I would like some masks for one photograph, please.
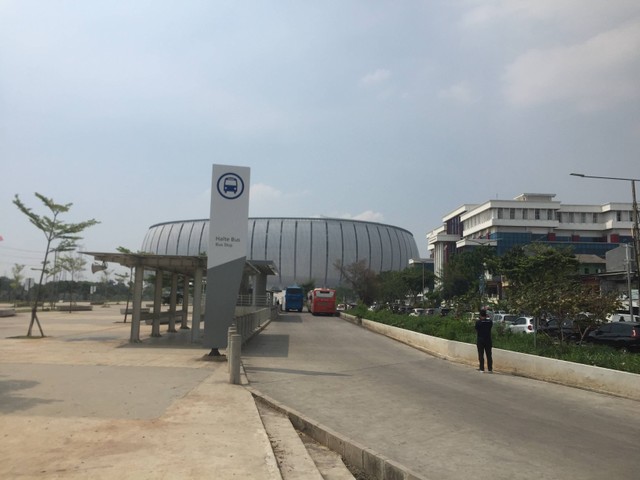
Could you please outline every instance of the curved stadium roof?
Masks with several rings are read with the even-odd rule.
[[[379,223],[344,219],[318,218],[289,218],[269,217],[265,218],[248,218],[247,260],[269,260],[274,262],[279,272],[278,276],[269,278],[270,287],[284,287],[313,280],[317,286],[336,287],[342,282],[340,271],[333,266],[337,262],[347,265],[364,259],[369,268],[376,273],[402,270],[408,266],[409,259],[420,257],[413,234],[404,229]],[[162,255],[195,255],[206,254],[208,249],[209,219],[199,219],[159,223],[150,227],[143,242],[142,251]]]

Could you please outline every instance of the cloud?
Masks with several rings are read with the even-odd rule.
[[[373,72],[367,74],[360,79],[360,83],[362,86],[369,87],[378,85],[386,83],[391,76],[391,71],[384,69],[378,69]]]
[[[596,35],[581,43],[548,49],[533,49],[523,54],[507,67],[503,78],[505,86],[505,94],[509,103],[517,107],[529,107],[552,102],[562,101],[575,104],[578,109],[585,111],[604,109],[623,102],[638,100],[640,96],[637,80],[640,75],[640,21],[633,21],[621,27]]]
[[[374,222],[382,222],[384,219],[384,215],[379,212],[375,212],[368,210],[356,215],[352,215],[347,213],[340,215],[340,218],[347,219],[367,221]]]
[[[264,202],[271,202],[280,200],[284,197],[284,193],[281,191],[271,186],[262,183],[252,184],[250,192],[251,197],[251,201]]]
[[[250,216],[305,216],[299,210],[304,207],[304,200],[309,194],[308,190],[284,192],[272,186],[262,183],[251,184],[250,197]]]
[[[455,103],[466,105],[477,101],[477,97],[466,82],[459,82],[439,91],[438,94],[438,98],[452,101]]]
[[[493,28],[495,23],[502,22],[513,24],[517,22],[527,25],[532,21],[559,25],[563,31],[585,31],[595,28],[599,28],[608,21],[622,21],[631,17],[638,12],[638,0],[617,0],[613,3],[599,0],[497,0],[467,0],[466,4],[471,6],[462,15],[461,23],[463,27],[484,28]]]

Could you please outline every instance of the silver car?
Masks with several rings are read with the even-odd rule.
[[[525,333],[527,334],[534,333],[535,325],[535,321],[534,317],[529,317],[524,316],[520,317],[517,317],[508,327],[511,332],[518,333]]]

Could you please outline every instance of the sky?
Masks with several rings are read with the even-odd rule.
[[[47,213],[34,192],[72,206],[62,219],[70,223],[93,219],[102,222],[83,232],[82,251],[114,252],[118,246],[139,251],[147,229],[156,223],[209,217],[212,164],[244,165],[251,168],[250,217],[329,217],[367,220],[405,228],[413,234],[422,256],[427,256],[426,233],[442,224],[442,217],[462,205],[496,199],[509,200],[522,193],[554,193],[562,203],[595,204],[631,201],[630,183],[570,177],[571,172],[640,179],[640,3],[636,0],[359,0],[256,0],[236,1],[194,0],[0,0],[0,237],[0,275],[10,276],[15,263],[37,269],[43,257],[45,238],[12,203],[15,194],[38,214]],[[84,279],[97,281],[98,275],[87,273]]]

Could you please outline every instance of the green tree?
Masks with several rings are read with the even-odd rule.
[[[59,217],[68,212],[73,204],[57,204],[51,199],[36,192],[35,196],[41,201],[48,210],[48,215],[39,215],[35,213],[20,200],[19,195],[15,195],[13,202],[20,211],[27,216],[30,222],[44,234],[46,241],[46,246],[39,281],[36,287],[36,292],[34,296],[30,322],[27,334],[29,338],[32,334],[33,323],[37,323],[41,336],[45,337],[37,313],[42,286],[48,267],[50,253],[55,252],[71,251],[75,249],[77,241],[83,237],[78,235],[87,228],[100,222],[92,219],[76,223],[69,223],[62,221]]]
[[[401,271],[391,271],[381,272],[378,277],[378,295],[377,299],[384,303],[392,303],[400,299],[404,301],[406,297],[410,297],[412,305],[417,301],[417,297],[423,290],[423,281],[425,290],[433,290],[435,278],[433,272],[426,270],[423,271],[422,267],[409,267]]]
[[[134,280],[133,266],[131,266],[129,270],[129,274],[120,276],[119,280],[123,281],[128,280],[128,289],[126,303],[124,318],[124,323],[126,323],[131,297],[133,291],[134,285],[133,278]],[[120,253],[127,254],[132,254],[133,252],[129,249],[125,247],[120,246],[115,249]]]
[[[401,298],[403,302],[408,293],[408,289],[400,271],[387,271],[385,272],[381,272],[378,276],[378,283],[379,287],[378,289],[377,300],[382,303],[394,303]]]
[[[445,300],[449,300],[474,292],[480,297],[483,278],[486,271],[493,272],[495,268],[496,258],[495,253],[490,247],[484,246],[479,246],[470,250],[461,252],[452,256],[444,267],[443,270],[440,287],[442,296]]]
[[[352,288],[359,300],[366,305],[371,305],[376,297],[378,285],[377,276],[372,270],[368,268],[365,260],[361,260],[345,266],[339,261],[334,262],[334,267],[340,271],[346,281]]]
[[[525,312],[539,319],[550,317],[560,320],[569,319],[577,320],[576,324],[583,338],[589,326],[600,321],[617,306],[616,294],[602,294],[590,287],[582,284],[578,272],[579,263],[570,249],[560,249],[538,244],[532,244],[525,247],[515,247],[501,259],[501,273],[508,279],[508,303],[514,311]],[[588,311],[592,316],[580,314]],[[564,341],[561,328],[561,341]]]
[[[424,265],[409,267],[400,272],[402,280],[406,286],[408,294],[413,298],[413,302],[415,302],[419,293],[426,295],[425,291],[433,291],[435,283],[435,276],[433,272],[424,268]]]
[[[24,271],[25,265],[19,264],[15,264],[12,268],[12,280],[10,285],[13,291],[14,303],[17,298],[19,293],[21,292],[23,288],[22,284],[24,280],[24,276],[22,272]]]
[[[108,287],[110,283],[110,277],[113,272],[113,270],[105,269],[100,272],[101,273],[102,293],[102,298],[104,302],[106,302],[108,298]]]
[[[316,284],[315,279],[310,279],[305,282],[300,285],[300,286],[303,290],[305,294],[305,295],[316,288]]]
[[[63,255],[58,260],[58,264],[61,270],[70,273],[69,292],[69,311],[71,311],[74,303],[74,291],[76,280],[84,269],[87,263],[86,259],[79,255],[74,256],[72,255]]]

